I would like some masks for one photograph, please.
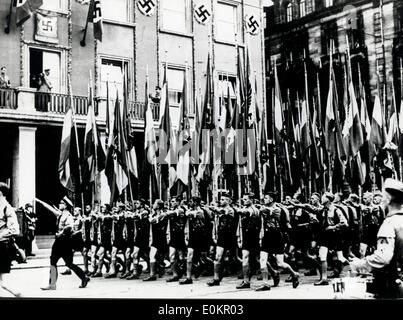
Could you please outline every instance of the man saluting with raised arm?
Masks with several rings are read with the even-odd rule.
[[[81,280],[80,288],[85,288],[90,279],[87,277],[82,269],[73,263],[73,253],[74,255],[72,240],[72,236],[74,221],[73,217],[70,211],[73,205],[69,198],[65,197],[60,201],[58,209],[36,198],[34,199],[55,215],[57,219],[57,229],[54,242],[52,247],[50,261],[50,273],[49,282],[47,286],[40,288],[43,290],[56,290],[56,284],[58,275],[57,268],[57,263],[61,257],[65,262],[66,266],[74,272]]]

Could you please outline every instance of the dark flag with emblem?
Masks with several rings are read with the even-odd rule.
[[[91,0],[87,18],[88,23],[93,23],[94,38],[97,39],[102,42],[103,30],[103,26],[102,9],[101,0]]]
[[[105,172],[111,192],[111,204],[121,195],[123,191],[128,185],[127,169],[125,166],[125,156],[126,148],[124,136],[124,128],[122,122],[118,92],[116,94],[116,98],[114,114],[114,125],[109,138]]]
[[[158,178],[160,174],[159,170],[159,166],[157,163],[157,145],[156,132],[155,134],[153,115],[149,95],[149,84],[148,73],[147,71],[145,90],[145,114],[144,119],[145,141],[144,145],[145,155],[144,173],[147,180],[148,179],[151,184],[151,191],[153,199],[158,199],[160,194],[159,191],[159,183]]]
[[[33,12],[35,12],[38,8],[42,6],[43,2],[43,0],[11,0],[14,1],[14,6],[16,6],[16,26],[20,26],[32,16]]]
[[[200,159],[201,163],[199,165],[197,179],[199,182],[202,180],[206,182],[210,182],[212,178],[211,157],[212,159],[212,145],[210,135],[210,130],[214,129],[214,122],[212,94],[212,74],[210,56],[209,52],[208,57],[206,77],[206,87],[205,91],[204,104],[202,113],[201,126],[201,133],[199,137],[199,145]]]

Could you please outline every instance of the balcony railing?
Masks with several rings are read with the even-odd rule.
[[[37,111],[46,112],[65,114],[70,104],[70,96],[65,94],[53,93],[35,92],[35,108]],[[81,96],[73,96],[73,103],[75,107],[75,113],[79,115],[86,115],[88,111],[88,101],[87,97]]]
[[[15,89],[0,89],[0,108],[12,109],[16,109],[18,104],[17,103],[17,93]]]
[[[128,112],[132,120],[144,120],[145,113],[145,102],[132,101],[128,101]],[[153,115],[153,119],[156,121],[159,120],[159,104],[157,103],[151,103],[151,107]],[[101,99],[97,100],[95,104],[96,106],[96,110],[99,110],[101,108],[105,108],[106,110],[106,99]],[[110,100],[110,104],[109,108],[114,108],[116,101],[117,100]],[[121,99],[118,102],[123,103]]]
[[[21,88],[14,89],[0,89],[0,108],[14,109],[28,113],[38,111],[36,112],[58,114],[65,114],[70,104],[70,96],[66,94],[41,92],[33,91],[33,89]],[[129,101],[128,106],[128,111],[132,120],[144,120],[145,102]],[[73,102],[76,114],[84,116],[88,114],[88,98],[85,96],[73,96]],[[105,99],[97,98],[94,103],[95,110],[95,114],[103,118],[105,117],[106,107],[106,103]],[[159,119],[159,103],[151,103],[154,121]],[[110,100],[110,108],[112,109],[115,104],[115,100]]]

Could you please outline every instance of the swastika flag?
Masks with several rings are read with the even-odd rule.
[[[102,8],[101,4],[101,0],[91,0],[87,18],[88,22],[94,23],[93,24],[94,34],[94,38],[97,39],[102,42],[103,28]]]

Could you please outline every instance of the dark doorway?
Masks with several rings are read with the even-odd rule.
[[[36,192],[37,198],[57,207],[59,202],[67,194],[76,206],[82,206],[77,200],[80,200],[80,194],[74,195],[70,194],[60,183],[58,171],[62,130],[62,126],[39,126],[37,130],[36,161]],[[56,226],[56,218],[52,213],[38,204],[36,208],[38,215],[38,225],[37,234],[41,235],[54,234]],[[78,128],[80,154],[82,154],[84,137],[84,128]],[[71,147],[77,148],[75,143]]]
[[[11,190],[12,190],[12,177],[13,171],[12,173],[13,163],[13,152],[14,146],[18,132],[17,131],[17,127],[10,124],[0,123],[0,141],[2,152],[1,150],[0,163],[0,182],[10,183]],[[13,203],[12,192],[10,193],[7,198],[10,203]]]
[[[38,80],[39,80],[39,76],[42,72],[43,68],[43,51],[38,49],[31,48],[30,51],[30,87],[32,88],[39,89],[40,86]]]

